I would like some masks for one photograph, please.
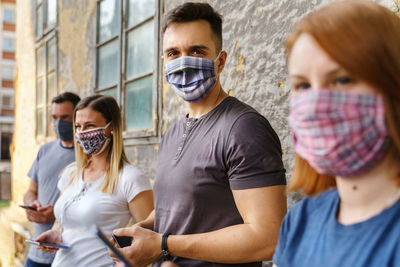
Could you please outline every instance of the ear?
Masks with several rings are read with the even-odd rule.
[[[227,52],[223,50],[220,53],[219,60],[218,58],[217,65],[217,72],[218,74],[221,73],[224,68],[226,62],[227,56]]]
[[[161,60],[164,61],[164,56],[161,56]]]

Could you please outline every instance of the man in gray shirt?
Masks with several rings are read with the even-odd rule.
[[[229,97],[222,89],[219,77],[225,65],[227,54],[222,48],[222,18],[210,5],[203,3],[186,3],[170,11],[165,18],[163,30],[163,57],[165,69],[166,81],[172,85],[175,91],[187,104],[189,113],[166,131],[159,148],[159,163],[154,186],[155,210],[146,220],[132,227],[114,231],[115,236],[133,236],[133,245],[121,249],[134,266],[140,266],[156,261],[156,267],[161,263],[161,257],[172,260],[180,266],[229,266],[235,264],[242,266],[261,266],[261,261],[271,259],[278,239],[280,224],[286,212],[285,182],[285,171],[281,157],[281,148],[279,139],[267,120],[254,109],[233,97]]]
[[[59,196],[59,192],[57,188],[58,178],[59,173],[69,164],[75,161],[73,137],[73,112],[76,105],[80,100],[78,95],[67,92],[57,96],[52,99],[52,110],[51,108],[54,129],[57,135],[58,139],[55,141],[47,143],[41,146],[36,158],[28,174],[31,179],[30,187],[24,197],[25,204],[30,206],[37,210],[26,209],[27,219],[34,223],[34,238],[51,228],[55,219],[53,211],[53,207]],[[40,267],[51,266],[55,254],[48,254],[39,250],[34,246],[31,245],[25,267]]]

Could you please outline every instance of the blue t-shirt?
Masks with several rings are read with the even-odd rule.
[[[330,190],[314,198],[309,197],[304,199],[292,208],[285,218],[281,227],[279,241],[272,261],[279,267],[293,266],[298,267],[306,266],[311,267],[326,267],[349,266],[353,267],[380,266],[400,266],[400,200],[390,207],[379,214],[365,221],[350,225],[344,225],[335,220],[340,200],[337,190]]]

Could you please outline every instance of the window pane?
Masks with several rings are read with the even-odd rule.
[[[137,24],[154,15],[155,9],[155,4],[154,0],[129,0],[128,19],[128,23],[127,27],[129,28]]]
[[[118,97],[116,88],[111,88],[113,89],[110,89],[99,92],[101,94],[113,97],[116,100],[118,100]]]
[[[7,23],[15,23],[15,11],[11,9],[4,9],[4,12],[3,21]]]
[[[43,6],[41,5],[36,11],[36,35],[37,37],[42,35],[43,31]]]
[[[14,71],[12,67],[9,67],[3,66],[2,71],[2,79],[5,80],[13,80],[14,78]]]
[[[152,128],[153,127],[152,104],[152,75],[150,76],[127,84],[126,95],[127,98],[126,103],[126,126],[127,130],[136,130]]]
[[[47,92],[48,96],[47,99],[47,103],[51,103],[51,101],[57,94],[57,88],[56,84],[55,73],[54,72],[49,74],[48,73],[47,82]]]
[[[154,22],[153,20],[133,30],[128,34],[127,68],[127,80],[153,71],[154,51]]]
[[[47,3],[47,19],[46,28],[49,29],[54,27],[56,23],[56,2],[57,4],[56,0],[48,0]]]
[[[15,40],[10,38],[4,38],[3,41],[3,51],[10,52],[15,52]]]
[[[100,43],[104,41],[108,40],[117,35],[119,30],[120,12],[120,8],[119,6],[120,0],[104,0],[100,2],[99,23],[98,30],[99,34],[98,41]]]
[[[53,70],[55,70],[56,64],[56,45],[55,38],[52,39],[52,40],[47,43],[47,49],[48,55],[47,53],[48,58],[47,61],[48,67],[47,72],[49,72]]]
[[[43,114],[44,116],[43,108],[38,108],[36,112],[36,134],[42,136],[43,136],[43,129],[44,131],[43,122]]]
[[[45,70],[45,50],[43,46],[37,50],[37,74],[38,76],[42,76],[44,74]]]
[[[116,40],[103,46],[99,48],[98,53],[98,59],[97,86],[99,89],[108,87],[117,84],[118,80],[119,70],[119,44],[118,40]]]
[[[45,100],[44,89],[44,81],[43,77],[41,77],[37,79],[37,81],[36,104],[37,106],[42,105],[43,105]]]
[[[11,97],[8,95],[3,95],[2,98],[2,102],[3,106],[8,107],[12,106],[11,103]]]

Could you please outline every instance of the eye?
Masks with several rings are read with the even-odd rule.
[[[196,48],[192,50],[192,54],[195,55],[205,55],[204,51],[201,49]]]
[[[179,52],[175,50],[171,50],[167,52],[167,56],[168,58],[175,57],[179,54]]]
[[[292,87],[293,89],[298,90],[305,90],[310,89],[311,85],[309,83],[305,82],[301,82],[301,83],[294,84]]]
[[[354,78],[353,80],[352,78],[347,76],[343,76],[343,77],[336,78],[333,83],[338,86],[342,85],[346,85],[350,83],[354,82]]]
[[[80,129],[80,125],[75,125],[75,129]]]

